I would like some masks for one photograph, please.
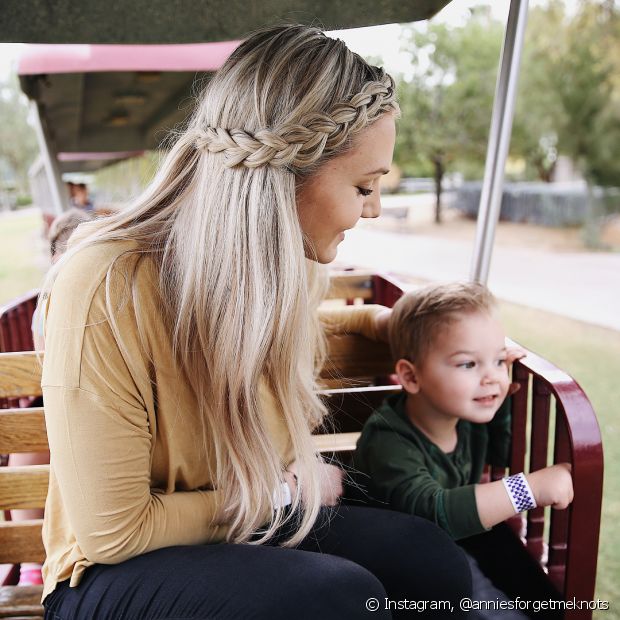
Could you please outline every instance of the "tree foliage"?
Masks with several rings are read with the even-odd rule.
[[[562,0],[549,0],[546,5],[534,7],[530,10],[522,59],[510,154],[512,159],[526,162],[526,177],[550,181],[558,154],[567,155],[580,165],[585,177],[592,183],[617,186],[620,182],[620,10],[615,0],[581,0],[574,15],[567,16]],[[434,174],[438,195],[436,220],[440,217],[440,194],[443,174],[451,168],[480,177],[484,165],[500,51],[505,25],[493,19],[487,8],[472,9],[472,15],[465,25],[456,28],[434,23],[407,29],[404,40],[413,68],[413,79],[398,81],[402,113],[394,158],[408,174]]]
[[[28,169],[34,160],[38,151],[36,136],[33,128],[28,122],[28,109],[25,96],[21,93],[15,75],[9,80],[0,84],[0,183],[7,185],[14,185],[18,191],[26,192],[28,187],[27,180]]]
[[[546,6],[534,8],[530,15],[521,73],[517,115],[515,121],[512,150],[526,158],[538,170],[540,178],[546,179],[555,162],[552,151],[569,156],[580,166],[585,177],[592,183],[604,185],[617,185],[620,181],[620,10],[614,1],[597,2],[582,0],[575,15],[569,18],[565,13],[563,2],[552,0]]]
[[[407,171],[425,165],[432,171],[437,192],[436,222],[441,220],[440,196],[444,174],[452,165],[483,161],[489,128],[501,40],[502,26],[491,18],[488,10],[479,9],[474,11],[466,27],[453,29],[443,24],[429,24],[425,31],[411,30],[406,35],[407,45],[414,71],[413,79],[400,81],[400,99],[403,116],[396,145],[396,160]]]

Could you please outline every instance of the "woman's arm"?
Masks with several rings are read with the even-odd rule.
[[[139,554],[165,546],[200,543],[223,539],[226,530],[217,523],[220,505],[220,492],[203,490],[164,493],[152,488],[153,459],[158,458],[157,469],[172,480],[165,480],[167,490],[174,489],[175,471],[167,471],[167,451],[158,427],[166,423],[195,424],[195,418],[169,408],[165,412],[157,401],[158,387],[154,380],[179,381],[166,367],[170,362],[162,344],[166,333],[157,304],[156,281],[145,267],[137,275],[139,306],[151,350],[146,351],[141,347],[128,274],[134,272],[129,259],[115,268],[107,281],[105,276],[109,259],[107,246],[99,246],[77,255],[59,274],[52,292],[46,327],[46,349],[42,382],[51,459],[50,499],[58,512],[53,518],[74,535],[80,548],[89,561],[104,563],[117,563]],[[157,360],[157,374],[149,370],[148,359]]]
[[[327,333],[332,334],[355,333],[360,334],[372,340],[381,340],[387,342],[388,338],[387,327],[388,321],[391,314],[391,309],[377,304],[364,304],[366,305],[338,306],[325,306],[319,308],[319,317]]]
[[[48,387],[44,389],[47,428],[52,457],[53,474],[78,545],[88,560],[98,563],[114,564],[143,553],[167,546],[198,544],[221,540],[226,530],[215,521],[220,505],[220,492],[199,491],[160,493],[150,488],[151,435],[149,431],[146,412],[119,400],[96,395],[79,388]]]

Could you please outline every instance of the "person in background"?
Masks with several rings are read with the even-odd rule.
[[[89,194],[86,184],[81,183],[74,186],[73,206],[88,212],[94,211],[94,206]]]
[[[93,220],[92,215],[84,211],[76,209],[70,209],[53,220],[49,232],[49,248],[51,261],[53,265],[66,250],[68,240],[79,224]],[[14,466],[28,465],[49,464],[49,451],[40,453],[25,453],[13,454],[9,456],[9,465]],[[37,563],[22,563],[20,567],[20,576],[18,585],[42,585],[41,565]],[[43,510],[37,509],[11,510],[11,520],[20,521],[34,519],[39,519],[43,517]],[[31,403],[30,407],[38,407],[43,406],[43,399],[39,398]],[[33,319],[33,333],[36,329],[39,336],[43,335]]]

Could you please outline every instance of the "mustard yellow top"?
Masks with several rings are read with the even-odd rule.
[[[70,578],[70,586],[78,585],[85,569],[95,563],[114,564],[165,546],[201,544],[223,540],[227,524],[214,522],[224,490],[214,490],[210,476],[215,464],[205,457],[195,396],[174,365],[170,339],[162,320],[156,269],[150,258],[140,260],[132,242],[109,242],[86,248],[70,259],[56,278],[49,301],[45,333],[46,345],[42,383],[51,459],[50,476],[43,531],[47,559],[43,569],[45,598],[59,582]],[[331,330],[358,333],[376,340],[374,319],[380,305],[332,307],[321,315]],[[274,446],[285,464],[293,459],[285,423],[266,384],[260,384],[259,390]],[[136,310],[142,319],[147,350],[141,348],[136,319]],[[135,269],[137,295],[133,299],[127,275]],[[116,327],[109,319],[106,303],[108,297],[115,311]],[[106,274],[115,260],[109,287],[106,292]]]

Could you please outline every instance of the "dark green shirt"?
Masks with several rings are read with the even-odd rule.
[[[485,531],[478,514],[474,489],[481,477],[485,464],[504,466],[508,464],[510,445],[510,413],[509,398],[504,402],[490,423],[476,424],[461,420],[457,424],[457,445],[453,452],[445,453],[412,424],[405,411],[406,393],[389,396],[365,423],[354,457],[354,466],[359,473],[358,481],[367,491],[373,500],[394,509],[423,517],[439,525],[455,539],[471,536]]]

